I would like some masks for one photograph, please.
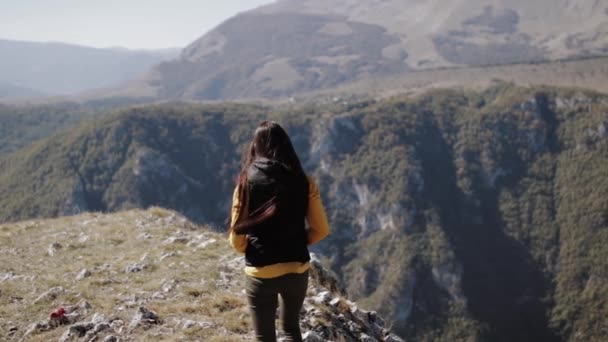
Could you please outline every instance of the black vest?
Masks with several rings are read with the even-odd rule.
[[[309,252],[307,246],[307,233],[305,227],[305,219],[308,202],[308,180],[302,175],[298,175],[283,164],[269,159],[259,158],[251,165],[248,171],[249,201],[248,209],[250,214],[275,196],[277,197],[277,207],[276,214],[264,222],[252,228],[248,235],[248,241],[246,251],[246,265],[260,267],[283,262],[299,262],[304,263],[310,260]]]

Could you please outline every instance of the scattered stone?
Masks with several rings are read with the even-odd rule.
[[[140,326],[144,328],[148,328],[154,324],[162,324],[161,320],[158,315],[154,312],[149,310],[143,306],[140,306],[137,313],[132,320],[129,326],[130,329],[133,330]]]
[[[139,240],[147,240],[152,238],[153,237],[150,233],[146,232],[141,234],[138,237]]]
[[[107,330],[111,328],[110,324],[109,324],[105,322],[100,322],[102,323],[95,324],[95,325],[92,330],[90,330],[86,333],[85,338],[86,340],[90,341],[94,340],[96,335],[103,331]]]
[[[91,323],[98,324],[106,321],[105,317],[104,315],[99,313],[95,313],[91,319]]]
[[[55,253],[57,253],[57,251],[63,248],[62,245],[57,242],[53,242],[49,247],[47,251],[48,255],[50,256],[54,256]]]
[[[193,327],[197,325],[197,322],[192,320],[188,320],[183,323],[183,329],[188,329]]]
[[[34,334],[35,334],[46,331],[52,329],[48,322],[43,321],[39,321],[30,325],[27,329],[23,337],[23,339],[28,336]]]
[[[120,342],[119,338],[113,335],[109,335],[104,338],[103,342]]]
[[[153,299],[160,300],[165,300],[166,298],[166,296],[162,293],[159,291],[153,293],[151,298]]]
[[[367,335],[367,334],[364,333],[359,336],[359,341],[364,342],[378,342],[378,340]]]
[[[70,326],[69,331],[73,336],[84,337],[87,332],[95,327],[94,323],[89,322],[87,323],[77,323]]]
[[[186,244],[191,240],[187,237],[169,237],[162,243],[167,244]]]
[[[116,320],[111,321],[110,325],[113,331],[119,334],[123,331],[125,323],[123,320],[118,319]]]
[[[335,308],[338,307],[341,301],[342,300],[338,297],[334,298],[329,302],[329,305]]]
[[[176,280],[171,280],[166,282],[161,286],[162,292],[166,293],[170,292],[176,288],[177,282]]]
[[[389,334],[385,339],[384,341],[387,342],[405,342],[404,340],[397,336],[393,334]]]
[[[205,248],[210,245],[216,242],[217,242],[217,240],[213,238],[210,239],[202,242],[196,247],[200,249]]]
[[[92,306],[88,301],[84,301],[79,304],[79,308],[80,308],[86,311],[87,310],[92,308]]]
[[[324,291],[319,293],[311,299],[314,303],[321,304],[327,303],[331,300],[332,296],[330,292],[328,291]]]
[[[313,331],[307,331],[309,332],[305,332],[302,336],[303,342],[323,342],[325,341],[320,335]]]
[[[82,280],[91,276],[91,272],[85,268],[80,271],[76,278],[76,280]]]
[[[159,261],[162,261],[167,258],[172,257],[177,255],[177,253],[175,252],[167,252],[169,253],[165,253],[160,256]]]
[[[213,324],[209,322],[203,321],[186,320],[182,325],[183,330],[184,329],[188,329],[197,326],[203,328],[209,328],[213,326]]]
[[[34,300],[34,304],[38,303],[42,301],[51,301],[57,298],[57,297],[65,292],[65,289],[62,287],[53,287],[39,296],[39,297]]]
[[[130,273],[135,273],[140,272],[149,268],[150,266],[149,264],[145,263],[134,263],[127,265],[127,267],[125,268],[125,272]]]
[[[3,282],[9,280],[13,280],[11,279],[15,278],[15,274],[13,272],[10,272],[6,273],[0,273],[0,282]]]

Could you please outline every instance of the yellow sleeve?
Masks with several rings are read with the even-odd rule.
[[[320,241],[326,237],[329,233],[329,226],[323,205],[322,205],[320,193],[318,186],[310,177],[308,177],[309,185],[309,191],[308,208],[306,217],[310,227],[308,234],[308,244],[311,245]]]
[[[232,247],[237,251],[241,253],[245,253],[247,245],[247,235],[236,235],[231,229],[229,236],[229,241]],[[231,222],[230,226],[232,226],[237,220],[241,203],[238,197],[238,187],[234,190],[231,211]]]

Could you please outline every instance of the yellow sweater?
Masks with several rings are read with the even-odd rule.
[[[308,245],[311,245],[322,240],[329,234],[329,226],[321,200],[319,189],[315,182],[308,176],[309,188],[309,195],[308,208],[306,218],[310,227],[308,231]],[[262,278],[272,278],[291,273],[302,273],[309,269],[310,263],[290,262],[285,263],[279,263],[261,267],[246,266],[245,270],[246,274],[253,277]],[[234,249],[241,253],[245,253],[247,245],[247,236],[234,234],[231,230],[229,240]],[[237,189],[234,190],[231,214],[231,226],[237,221],[240,206],[240,202]]]

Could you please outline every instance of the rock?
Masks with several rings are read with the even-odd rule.
[[[87,323],[77,323],[72,325],[69,329],[70,333],[74,335],[74,336],[83,337],[89,330],[94,329],[95,325],[93,323],[89,322]]]
[[[0,282],[3,282],[9,280],[13,280],[11,279],[15,278],[15,274],[13,272],[10,272],[6,273],[0,273]]]
[[[94,340],[97,334],[103,331],[107,330],[111,328],[109,323],[104,322],[100,322],[102,323],[95,324],[94,328],[86,333],[85,338],[86,340],[90,341]]]
[[[212,326],[212,323],[208,322],[203,322],[191,320],[187,320],[180,324],[183,329],[189,329],[196,326],[204,328],[208,328]]]
[[[149,264],[145,263],[133,263],[126,266],[125,271],[127,273],[135,273],[140,272],[149,268],[150,266]]]
[[[120,339],[117,337],[113,335],[109,335],[104,338],[103,342],[120,342]]]
[[[184,329],[188,329],[198,324],[197,323],[197,322],[192,320],[188,320],[183,323],[183,327]]]
[[[63,248],[62,245],[57,242],[53,242],[49,247],[47,251],[47,252],[49,256],[53,256],[57,251]]]
[[[168,252],[170,253],[165,253],[160,256],[159,261],[162,261],[167,258],[172,257],[177,255],[177,253],[175,252]]]
[[[36,298],[33,303],[35,304],[40,302],[43,301],[51,301],[57,298],[57,297],[65,292],[65,289],[62,287],[53,287]]]
[[[157,291],[153,293],[151,297],[152,299],[161,300],[165,300],[166,298],[166,296],[162,293],[159,291]]]
[[[210,239],[202,242],[196,247],[199,248],[204,248],[216,242],[217,242],[217,240],[213,238]]]
[[[158,315],[154,312],[149,310],[143,306],[140,306],[137,313],[132,320],[129,326],[130,329],[132,330],[140,326],[147,328],[153,324],[162,324],[161,320]]]
[[[311,331],[308,331],[302,335],[302,338],[303,342],[323,342],[325,341],[320,335],[315,332]]]
[[[147,240],[152,238],[153,237],[150,233],[146,232],[141,234],[137,237],[140,240]]]
[[[150,262],[150,258],[148,253],[146,253],[140,258],[139,262],[134,263],[130,264],[125,268],[125,272],[129,273],[133,273],[140,272],[144,270],[149,269],[151,265]]]
[[[118,319],[116,320],[111,321],[110,325],[113,331],[119,334],[122,333],[125,323],[123,320]]]
[[[341,301],[342,300],[338,297],[334,298],[329,302],[329,305],[335,308],[337,308],[339,305]]]
[[[602,122],[604,123],[599,124],[597,130],[598,137],[602,139],[608,137],[608,123],[606,122]]]
[[[92,305],[87,301],[83,301],[79,304],[79,308],[86,311],[87,310],[92,308]]]
[[[26,330],[26,331],[23,337],[24,338],[30,335],[50,330],[52,327],[50,326],[48,322],[43,321],[39,321],[30,325]]]
[[[106,321],[105,317],[104,315],[99,313],[95,313],[91,319],[91,323],[98,324]]]
[[[311,298],[311,301],[318,304],[328,303],[332,298],[332,296],[330,292],[328,291],[324,291]]]
[[[166,293],[170,292],[176,288],[177,282],[176,280],[171,280],[162,284],[161,288],[162,292]]]
[[[91,272],[89,270],[85,269],[84,269],[80,271],[76,278],[76,280],[82,280],[91,276]]]
[[[83,314],[82,314],[79,312],[72,312],[74,313],[67,314],[65,315],[66,323],[64,324],[73,324],[79,321],[83,318]]]
[[[384,340],[386,342],[405,342],[404,340],[397,336],[393,334],[389,334]]]
[[[189,242],[191,240],[187,237],[169,237],[162,243],[167,244],[185,244]]]
[[[360,335],[358,340],[362,342],[378,342],[378,340],[367,335],[367,334],[364,333]]]

